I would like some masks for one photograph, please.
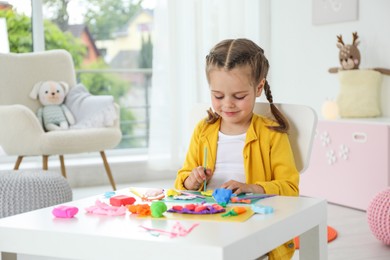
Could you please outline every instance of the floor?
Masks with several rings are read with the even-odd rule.
[[[373,236],[367,224],[366,216],[365,212],[332,204],[328,204],[328,225],[336,229],[338,233],[338,237],[328,245],[328,260],[386,260],[390,259],[390,246],[386,246],[383,244]],[[105,186],[78,188],[73,189],[73,196],[75,200],[94,195],[103,193],[111,190],[109,185]],[[171,187],[172,185],[171,180],[161,180],[163,181],[143,182],[117,185],[117,189],[121,189],[131,187],[139,187],[158,188]],[[47,258],[41,258],[25,255],[20,255],[17,259],[24,260],[47,260]],[[300,258],[297,251],[292,260],[297,260]]]

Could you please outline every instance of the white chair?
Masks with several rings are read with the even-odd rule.
[[[7,154],[18,156],[14,169],[18,170],[24,156],[43,156],[43,170],[48,170],[48,156],[59,155],[62,175],[66,177],[64,154],[75,154],[99,151],[103,161],[107,175],[113,189],[117,189],[104,151],[115,147],[120,141],[122,136],[119,125],[119,110],[116,105],[117,117],[113,127],[90,128],[45,132],[35,113],[41,105],[38,100],[31,99],[29,95],[35,83],[48,80],[65,81],[71,88],[76,86],[76,75],[71,54],[64,50],[52,50],[42,52],[18,54],[0,54],[0,145]]]
[[[301,173],[303,173],[309,165],[313,140],[314,138],[317,121],[317,114],[311,107],[303,105],[276,103],[277,107],[289,121],[290,127],[288,134],[290,142],[292,148],[297,169]],[[196,123],[207,115],[206,111],[210,108],[209,104],[198,103],[193,107],[191,117],[191,124],[192,130]],[[257,102],[254,108],[254,112],[269,118],[274,118],[271,112],[269,103]]]

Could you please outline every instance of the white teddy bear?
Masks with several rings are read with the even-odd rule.
[[[43,107],[38,109],[37,114],[39,120],[46,131],[60,130],[67,129],[76,122],[72,114],[65,104],[63,104],[65,97],[68,92],[69,88],[68,84],[64,82],[48,81],[43,81],[35,84],[29,96],[34,99],[39,99]]]

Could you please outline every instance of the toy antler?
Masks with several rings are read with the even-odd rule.
[[[356,40],[358,39],[358,35],[357,32],[354,32],[353,35],[353,41],[352,45],[355,45]]]
[[[342,40],[342,35],[338,35],[337,38],[338,39],[338,43],[342,44],[343,45],[344,45],[343,38]]]

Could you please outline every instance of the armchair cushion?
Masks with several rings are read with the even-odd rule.
[[[78,84],[77,86],[72,88],[69,92],[65,100],[65,104],[70,110],[74,116],[76,120],[76,124],[70,128],[90,128],[109,127],[113,126],[115,121],[117,118],[117,113],[115,109],[114,100],[113,96],[107,95],[98,95],[100,96],[91,95],[88,91],[82,84]]]
[[[40,150],[42,154],[54,155],[59,154],[75,154],[79,153],[100,151],[113,148],[120,142],[121,136],[120,130],[116,127],[107,127],[105,128],[72,129],[64,131],[53,131],[44,133],[41,137],[40,141]]]

